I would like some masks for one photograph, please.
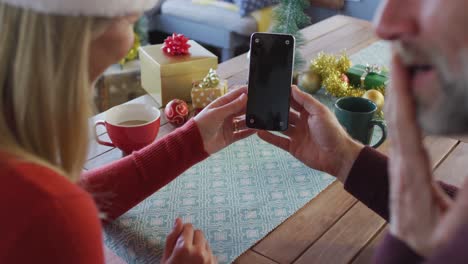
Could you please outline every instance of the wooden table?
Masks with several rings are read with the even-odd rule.
[[[335,182],[286,221],[269,234],[239,258],[235,263],[262,263],[266,264],[281,263],[369,263],[375,248],[381,239],[386,230],[386,225],[385,221],[345,191],[341,183]],[[307,44],[302,50],[305,57],[312,58],[321,51],[337,53],[345,48],[350,55],[368,46],[378,40],[374,35],[370,23],[365,21],[343,16],[335,16],[327,20],[309,27],[303,30]],[[462,173],[465,169],[463,163],[459,162],[460,158],[468,154],[468,145],[456,139],[425,137],[425,143],[432,159],[435,177],[453,185],[460,186],[464,178]],[[228,79],[231,85],[247,83],[248,65],[246,56],[239,56],[220,65],[218,71],[222,78]],[[122,154],[119,150],[97,145],[94,139],[90,141],[91,148],[85,169],[92,169],[120,158]],[[158,137],[162,137],[175,129],[163,119],[162,126]],[[146,103],[159,107],[148,95],[136,99],[131,102]],[[99,131],[100,138],[107,139],[107,134],[103,131]],[[384,153],[388,150],[385,144],[379,149]],[[98,120],[103,114],[94,117]]]

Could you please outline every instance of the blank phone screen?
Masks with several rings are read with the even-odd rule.
[[[288,120],[290,104],[289,100],[290,96],[294,55],[294,38],[289,35],[281,35],[262,33],[255,33],[252,37],[251,41],[248,100],[246,120],[248,127],[259,129],[279,131],[285,131],[288,127]]]

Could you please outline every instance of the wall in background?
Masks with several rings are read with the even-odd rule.
[[[333,10],[322,8],[315,7],[311,7],[308,12],[312,19],[313,23],[317,22],[334,15],[338,14],[342,14],[351,16],[371,21],[372,20],[377,9],[379,4],[380,4],[381,0],[345,0],[345,6],[343,10]]]

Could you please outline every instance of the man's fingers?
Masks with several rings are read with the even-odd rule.
[[[175,222],[175,224],[172,231],[171,232],[167,237],[166,242],[164,254],[164,259],[165,259],[169,258],[172,254],[178,238],[181,234],[183,230],[183,223],[181,219],[177,218]]]
[[[433,189],[436,201],[438,203],[439,207],[444,214],[449,208],[451,208],[454,202],[445,192],[438,183],[434,182],[433,183]]]
[[[209,107],[212,108],[216,108],[227,104],[231,102],[237,98],[239,98],[241,94],[247,94],[247,86],[243,86],[239,88],[234,90],[233,90],[227,94],[215,100]]]
[[[286,131],[282,131],[281,133],[286,136],[290,138],[293,138],[296,131],[296,127],[292,126],[293,125],[289,125],[288,129]]]
[[[302,96],[302,92],[297,86],[293,85],[292,88],[291,104],[292,108],[298,112],[302,112],[303,108],[304,110],[304,106],[306,103],[304,97]]]
[[[289,117],[289,122],[290,124],[295,125],[299,123],[300,121],[300,115],[298,113],[291,111],[290,110]]]
[[[421,150],[422,134],[417,122],[416,115],[415,105],[412,94],[410,92],[409,74],[403,65],[399,56],[395,55],[392,62],[392,72],[388,106],[387,110],[390,135],[394,144],[398,147],[404,148],[403,152],[412,155],[420,154]]]
[[[401,62],[399,55],[394,55],[392,62],[391,84],[388,90],[385,110],[386,118],[388,123],[389,139],[391,143],[389,151],[390,209],[391,214],[390,229],[391,233],[409,243],[414,242],[415,237],[423,235],[433,228],[434,222],[438,215],[439,205],[435,203],[432,182],[432,173],[430,161],[427,153],[424,148],[422,134],[417,122],[415,105],[411,91],[409,74]]]
[[[291,97],[290,102],[291,108],[298,112],[302,112],[303,108],[304,109],[302,105],[296,101],[296,100],[293,94],[297,92],[299,89],[299,93],[300,92],[299,88],[297,86],[293,85],[291,91]]]
[[[284,150],[288,152],[289,152],[289,150],[290,140],[280,136],[278,136],[266,131],[259,131],[258,134],[259,137],[263,140]]]
[[[416,114],[415,105],[412,99],[413,97],[410,92],[409,74],[402,64],[401,59],[398,55],[394,55],[392,62],[392,72],[388,106],[386,116],[388,119],[389,133],[391,142],[390,155],[391,160],[402,169],[407,170],[403,173],[408,177],[407,182],[413,188],[429,188],[432,181],[431,172],[431,168],[428,155],[424,148],[422,134],[416,119]],[[395,171],[395,174],[401,174],[403,171]],[[424,184],[424,186],[419,185]]]
[[[291,104],[294,110],[295,110],[301,113],[304,108],[310,115],[313,115],[319,113],[325,109],[326,107],[316,99],[312,96],[301,91],[297,86],[293,86],[292,89],[292,100]]]

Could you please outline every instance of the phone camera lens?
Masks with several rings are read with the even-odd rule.
[[[250,124],[254,124],[255,123],[255,119],[254,118],[250,118],[249,120]]]
[[[260,43],[260,39],[256,38],[255,41],[255,43]]]
[[[290,40],[286,40],[285,43],[287,45],[291,44],[290,43]]]

